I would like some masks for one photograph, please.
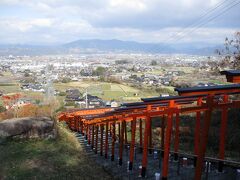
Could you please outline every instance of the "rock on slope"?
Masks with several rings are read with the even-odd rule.
[[[7,138],[11,137],[24,138],[50,138],[55,137],[54,125],[54,121],[51,118],[47,117],[28,117],[24,118],[20,118],[8,119],[0,122],[0,138]]]

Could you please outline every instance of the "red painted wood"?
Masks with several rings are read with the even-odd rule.
[[[226,132],[227,128],[228,112],[228,108],[226,107],[225,106],[222,110],[221,119],[220,134],[219,152],[219,159],[224,159],[225,150],[225,146]],[[228,103],[228,95],[224,95],[223,101],[226,103],[227,101]]]
[[[131,124],[131,140],[130,153],[130,157],[129,162],[132,164],[133,163],[134,155],[135,142],[135,138],[136,126],[136,118],[134,118]]]
[[[174,146],[174,153],[178,153],[179,147],[179,133],[180,135],[179,131],[180,123],[179,113],[177,113],[175,119],[175,131]]]
[[[139,119],[139,140],[140,146],[142,149],[142,119]]]
[[[90,146],[91,141],[90,138],[91,140],[90,133],[90,127],[88,127],[88,143]]]
[[[161,125],[161,149],[163,150],[164,149],[164,145],[165,133],[165,116],[163,116],[161,122],[162,120]]]
[[[118,137],[120,141],[121,131],[121,125],[119,121],[118,126]]]
[[[116,125],[115,120],[112,124],[112,146],[111,157],[112,155],[111,160],[113,161],[114,160],[115,148],[116,134]]]
[[[168,174],[168,165],[170,148],[172,127],[173,121],[173,115],[171,114],[169,114],[167,118],[167,125],[166,134],[164,148],[164,156],[163,160],[162,175],[163,178],[167,178]]]
[[[93,124],[92,128],[92,132],[91,136],[92,134],[91,147],[93,150],[94,146],[94,130],[95,126]]]
[[[123,126],[124,122],[123,120],[121,123],[121,134],[120,139],[119,154],[119,165],[122,165],[122,161],[123,151],[124,135],[124,124]]]
[[[100,126],[96,125],[96,129],[95,138],[95,153],[97,153],[98,147],[98,133],[99,127]]]
[[[107,160],[108,156],[108,136],[109,126],[108,128],[109,124],[107,121],[106,125],[105,136],[105,157]]]
[[[205,113],[203,128],[204,131],[202,132],[201,137],[199,153],[197,160],[197,165],[195,171],[195,180],[201,180],[201,177],[203,168],[204,160],[207,144],[208,136],[210,127],[211,117],[213,105],[213,100],[214,96],[210,95],[208,95],[207,100],[208,109]]]
[[[142,160],[142,176],[145,176],[147,166],[147,162],[148,148],[149,133],[150,125],[150,117],[147,116],[145,120],[145,124],[144,137],[143,149]]]
[[[197,155],[199,154],[200,138],[201,128],[201,112],[197,112],[196,115],[195,131],[194,140],[194,154]],[[202,98],[199,98],[197,102],[197,105],[200,106],[202,105]]]
[[[125,144],[128,144],[127,129],[127,125],[125,120],[124,122],[124,129],[125,139],[124,137],[125,141]]]
[[[149,146],[150,150],[149,148],[149,153],[152,153],[152,149],[150,148],[153,148],[152,139],[152,122],[150,119],[149,133]]]
[[[100,125],[100,132],[101,130],[100,134],[101,133],[100,137],[101,135],[100,139],[101,137],[100,144],[100,154],[102,157],[103,153],[103,137],[104,125]]]
[[[170,112],[167,117],[167,125],[165,141],[164,148],[163,167],[162,165],[162,178],[165,179],[168,177],[169,160],[170,147],[171,143],[171,137],[173,121],[173,114]],[[172,99],[170,102],[169,108],[173,108],[174,106],[174,102]]]
[[[189,96],[204,95],[210,94],[213,95],[218,94],[233,93],[239,93],[240,91],[240,89],[231,89],[227,90],[228,89],[224,90],[221,90],[207,91],[208,90],[204,91],[190,92],[182,93],[179,95],[184,96]]]

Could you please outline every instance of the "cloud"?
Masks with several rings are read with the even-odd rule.
[[[156,0],[87,0],[30,0],[0,0],[0,26],[1,30],[0,34],[1,42],[12,42],[39,43],[61,43],[68,42],[73,40],[94,38],[109,39],[115,38],[126,40],[132,40],[146,42],[161,42],[169,40],[168,36],[171,36],[198,19],[202,14],[210,9],[215,7],[222,1],[218,0],[180,0],[176,1]],[[239,5],[227,13],[197,30],[180,41],[185,42],[190,42],[205,41],[211,43],[218,43],[238,29],[240,29],[240,16]],[[188,32],[192,30],[188,28],[184,30]],[[226,1],[227,4],[232,1]],[[172,43],[176,43],[174,40]]]
[[[111,8],[115,10],[119,8],[121,9],[123,8],[129,10],[138,11],[142,11],[146,10],[147,6],[143,1],[139,0],[112,0],[109,2],[110,8]]]
[[[32,29],[40,27],[50,27],[52,25],[53,21],[51,19],[43,18],[30,19],[26,20],[22,20],[18,18],[2,19],[4,18],[0,19],[0,26],[2,29],[6,29],[14,31],[26,32],[31,30]]]
[[[1,31],[0,33],[1,41],[7,43],[10,41],[10,43],[14,43],[18,41],[22,43],[30,43],[34,42],[45,43],[64,43],[80,39],[100,38],[101,39],[118,39],[135,41],[146,42],[154,42],[156,43],[161,42],[170,43],[195,42],[200,42],[219,43],[223,42],[224,38],[229,35],[234,33],[238,29],[222,28],[202,28],[195,32],[190,35],[192,36],[184,36],[183,40],[176,41],[170,37],[175,34],[182,29],[178,27],[172,27],[164,28],[157,30],[149,30],[134,28],[110,28],[94,27],[85,20],[78,20],[72,21],[61,19],[33,19],[35,18],[26,20],[12,19],[10,21],[1,19],[0,24]],[[190,31],[192,29],[186,29],[186,32]],[[182,37],[183,33],[176,38]]]

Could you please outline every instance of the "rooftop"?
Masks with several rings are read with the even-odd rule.
[[[221,71],[220,74],[222,75],[226,75],[235,76],[240,75],[240,70],[224,70],[226,71]]]

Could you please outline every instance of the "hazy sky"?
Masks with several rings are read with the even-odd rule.
[[[239,1],[239,0],[145,0],[0,0],[0,44],[9,43],[42,44],[53,44],[64,43],[80,39],[90,39],[94,38],[105,39],[112,39],[131,40],[143,42],[164,42],[166,40],[172,43],[190,42],[219,43],[223,43],[225,36],[231,36],[235,31],[240,30],[240,4],[234,6],[231,10],[226,10]],[[189,35],[182,39],[177,41],[175,36],[169,41],[169,37],[180,31],[185,27],[195,22],[205,13],[211,11],[202,21],[203,25],[208,20],[220,15],[225,9],[227,12],[193,32],[189,34],[192,29],[187,27],[184,32]],[[215,8],[215,10],[209,10]]]

